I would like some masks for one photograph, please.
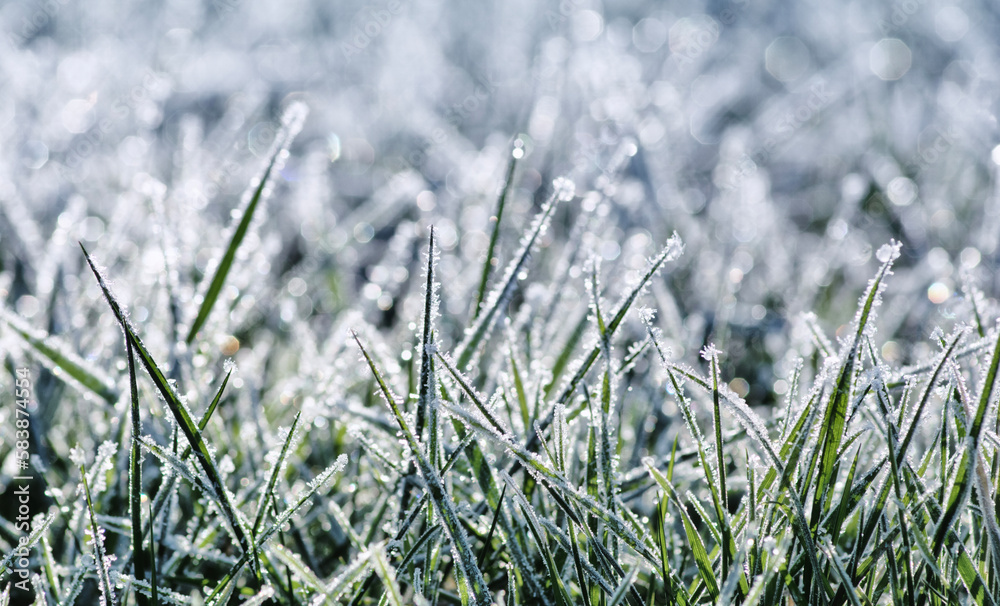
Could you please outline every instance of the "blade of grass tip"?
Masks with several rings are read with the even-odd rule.
[[[229,364],[225,376],[212,401],[204,414],[198,422],[198,429],[203,432],[216,410],[233,371],[234,366]],[[191,453],[191,447],[189,444],[182,453],[180,458],[184,461]]]
[[[490,219],[493,227],[481,275],[473,312],[473,320],[478,319],[485,296],[490,274],[495,264],[494,256],[497,242],[499,237],[501,224],[505,207],[514,183],[514,176],[518,161],[524,154],[524,147],[522,139],[515,139],[512,152],[509,160],[501,193],[498,200],[496,214]]]
[[[145,581],[145,557],[143,552],[141,504],[142,483],[141,466],[141,458],[138,438],[141,434],[138,394],[134,355],[131,342],[126,339],[131,402],[131,420],[132,430],[130,456],[129,491],[132,536],[133,570],[136,580]],[[147,606],[148,602],[147,596],[136,590],[136,600],[139,606]]]
[[[547,229],[559,201],[569,201],[575,196],[575,186],[568,179],[560,178],[553,181],[553,191],[536,216],[522,241],[521,248],[509,265],[500,283],[493,288],[486,302],[485,311],[479,315],[456,350],[456,358],[459,369],[466,369],[480,347],[487,338],[515,292],[518,282],[526,271],[533,250],[537,242]]]
[[[404,603],[401,591],[394,571],[387,559],[382,545],[377,545],[372,548],[372,560],[376,573],[382,582],[385,592],[382,597],[392,606],[403,606]]]
[[[721,508],[718,512],[721,531],[721,564],[721,577],[726,580],[729,576],[729,570],[732,554],[730,550],[730,531],[728,519],[729,506],[724,453],[725,447],[722,435],[719,376],[719,351],[712,346],[708,346],[703,353],[703,358],[709,361],[712,385],[713,411],[713,421],[717,461],[717,471],[718,491]]]
[[[125,334],[126,340],[130,340],[134,349],[138,354],[143,365],[163,398],[185,436],[211,485],[228,525],[245,553],[251,549],[251,543],[235,511],[217,468],[200,431],[193,421],[185,403],[178,396],[132,327],[123,309],[115,296],[111,293],[110,288],[84,247],[80,244],[87,261],[99,284],[108,303]]]
[[[666,263],[677,258],[683,252],[683,244],[679,236],[675,232],[660,252],[648,265],[641,279],[620,304],[615,314],[607,324],[606,330],[609,340],[613,337],[618,327],[624,320],[636,299],[640,296],[652,279]],[[576,391],[582,381],[600,355],[601,345],[597,344],[591,350],[572,378],[568,381],[554,402],[560,404],[566,404]],[[529,451],[536,447],[538,438],[537,433],[532,433],[526,446]],[[546,430],[552,421],[552,409],[540,423],[542,430]],[[519,467],[516,461],[511,470],[511,474]]]
[[[955,470],[955,476],[946,506],[933,536],[934,556],[938,558],[945,543],[945,538],[962,506],[971,486],[971,476],[975,473],[974,469],[978,460],[981,435],[987,410],[991,402],[991,398],[1000,365],[1000,329],[998,329],[997,339],[991,359],[990,365],[981,388],[979,403],[971,420],[971,424],[965,439],[966,447]],[[959,382],[960,392],[964,391],[961,379]],[[968,399],[963,397],[969,407]]]
[[[268,507],[272,503],[272,498],[277,481],[283,470],[286,457],[290,446],[296,438],[296,430],[303,411],[298,410],[280,451],[274,462],[266,488],[260,495],[254,521],[251,528],[251,536],[256,537],[267,511]],[[254,550],[255,568],[260,571],[258,555]]]
[[[827,488],[832,484],[831,479],[846,424],[846,413],[850,400],[851,381],[858,361],[858,355],[872,312],[880,303],[881,292],[884,286],[884,279],[891,274],[891,266],[900,255],[900,243],[893,241],[879,249],[877,257],[882,261],[882,265],[862,298],[856,317],[856,330],[845,357],[842,361],[834,389],[828,402],[821,427],[819,439],[820,447],[820,472],[816,477],[816,489],[814,493],[813,519],[817,519],[820,505]]]
[[[86,478],[87,474],[82,461],[79,467],[88,510],[94,546],[95,565],[97,570],[101,595],[101,606],[109,606],[116,604],[116,600],[110,577],[109,560],[105,550],[103,534],[103,529],[98,525],[89,486]]]
[[[385,382],[374,361],[362,344],[357,334],[352,331],[352,335],[359,347],[376,380],[382,395],[389,406],[418,465],[418,468],[437,509],[441,515],[453,547],[461,564],[459,569],[470,582],[474,599],[477,604],[488,604],[490,600],[488,588],[476,561],[463,526],[458,519],[454,506],[445,489],[442,479],[423,455],[419,444],[405,419],[395,397]]]
[[[55,374],[64,380],[69,377],[78,385],[95,394],[108,403],[113,405],[117,403],[119,394],[112,381],[57,339],[42,331],[33,329],[19,317],[0,306],[0,319],[16,334],[30,346],[32,351],[39,360],[49,368],[63,371]]]
[[[201,304],[184,342],[190,345],[208,318],[217,300],[235,259],[237,252],[247,233],[260,202],[269,196],[271,176],[280,171],[287,156],[289,146],[301,128],[308,113],[308,109],[305,104],[298,102],[289,106],[282,116],[282,127],[275,139],[267,165],[260,176],[256,177],[244,194],[240,208],[234,216],[234,222],[238,217],[238,223],[231,227],[231,236],[227,247],[222,256],[214,265],[214,274],[203,294]]]

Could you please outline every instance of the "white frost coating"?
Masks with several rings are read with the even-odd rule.
[[[899,257],[901,244],[895,241],[891,241],[891,242],[880,247],[876,253],[876,257],[880,262],[885,263],[893,261]]]
[[[261,589],[256,595],[245,602],[243,602],[242,606],[260,606],[275,595],[273,587],[268,585]]]
[[[559,200],[568,202],[574,198],[576,190],[575,183],[570,179],[566,177],[557,177],[552,184],[554,193]]]
[[[86,462],[86,457],[85,452],[78,444],[70,449],[70,454],[69,452],[70,459],[73,464],[78,467],[85,466]]]

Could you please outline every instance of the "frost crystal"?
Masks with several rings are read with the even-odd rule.
[[[876,254],[876,258],[882,263],[887,263],[895,260],[899,257],[900,253],[901,244],[893,240],[889,243],[885,244],[879,248]]]
[[[553,191],[558,199],[565,202],[573,199],[575,195],[576,189],[575,183],[567,177],[558,177],[553,182]]]

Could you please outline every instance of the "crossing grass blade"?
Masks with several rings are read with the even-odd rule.
[[[184,341],[190,345],[211,314],[235,260],[237,252],[248,232],[258,207],[263,199],[267,197],[272,176],[281,170],[286,156],[288,147],[300,129],[308,111],[303,103],[293,103],[282,117],[282,127],[277,136],[271,151],[269,160],[261,175],[256,178],[244,195],[244,200],[237,214],[238,222],[234,224],[229,242],[221,258],[216,262],[214,272],[202,297],[201,303]]]
[[[572,601],[562,580],[562,576],[549,547],[545,532],[532,507],[525,497],[523,493],[513,482],[509,475],[502,473],[502,477],[505,483],[510,489],[522,512],[541,555],[547,572],[547,578],[549,585],[549,590],[555,594],[558,606],[572,606]]]
[[[986,413],[991,403],[991,398],[1000,365],[1000,330],[998,330],[997,339],[981,389],[979,403],[970,419],[969,431],[965,439],[965,448],[955,469],[955,474],[944,510],[933,536],[934,557],[939,557],[945,543],[946,536],[952,529],[952,522],[958,515],[971,489],[974,480],[975,468],[978,461],[981,436],[983,430]]]
[[[54,337],[30,327],[22,319],[0,306],[0,320],[29,345],[34,355],[51,368],[59,370],[66,375],[56,373],[61,378],[68,377],[81,387],[93,393],[109,404],[115,405],[119,398],[119,393],[113,382],[90,364]]]
[[[446,491],[440,477],[424,456],[421,448],[402,413],[395,397],[385,382],[374,361],[363,346],[356,332],[351,333],[361,351],[378,385],[382,395],[389,406],[418,465],[418,469],[442,518],[461,565],[459,569],[471,585],[472,594],[477,604],[486,604],[490,601],[488,588],[471,550],[464,528],[460,523],[451,500]]]
[[[269,507],[273,501],[275,488],[279,477],[284,468],[286,458],[292,443],[296,438],[296,432],[302,411],[298,410],[279,453],[273,464],[266,488],[262,492],[258,501],[257,509],[250,533],[251,537],[256,537]],[[259,559],[253,568],[259,570]],[[254,555],[255,560],[259,557],[255,550]]]
[[[873,312],[878,303],[885,278],[891,274],[891,268],[899,253],[899,244],[891,242],[889,252],[864,296],[856,320],[855,332],[840,366],[834,388],[826,405],[819,436],[820,450],[819,472],[816,477],[816,489],[814,493],[813,518],[817,518],[821,501],[832,482],[832,477],[847,420],[847,409],[850,402],[851,384],[858,363],[864,336]]]
[[[45,532],[49,529],[50,525],[56,520],[56,513],[50,513],[42,519],[39,523],[32,525],[31,531],[25,538],[23,546],[31,550],[43,537]],[[6,574],[15,558],[19,557],[19,552],[20,542],[18,547],[13,548],[0,562],[0,577]]]
[[[474,323],[456,350],[456,362],[459,369],[466,369],[480,347],[488,337],[500,316],[516,290],[517,284],[527,267],[534,249],[540,237],[546,230],[557,207],[560,191],[553,192],[549,198],[543,205],[524,237],[519,251],[509,265],[500,283],[495,286],[486,300],[485,311],[477,315]]]
[[[372,553],[371,557],[375,571],[381,580],[384,589],[383,598],[387,603],[393,606],[403,606],[405,603],[397,580],[395,572],[386,557],[384,549],[380,544],[372,548]]]
[[[337,460],[311,481],[306,487],[290,498],[290,504],[279,514],[275,518],[274,522],[256,537],[254,541],[254,548],[243,553],[227,573],[223,576],[209,596],[205,598],[204,604],[211,606],[218,606],[225,603],[235,586],[235,582],[242,570],[252,559],[251,555],[264,545],[288,523],[291,518],[295,515],[315,496],[317,492],[329,483],[334,475],[343,471],[347,463],[347,456],[342,453]]]
[[[252,544],[236,514],[228,493],[200,430],[191,417],[186,405],[180,399],[134,330],[117,298],[112,294],[103,276],[81,244],[84,255],[102,290],[105,297],[124,333],[126,339],[134,349],[148,374],[167,405],[188,442],[218,499],[220,508],[231,531],[237,539],[244,553],[249,553]]]
[[[87,479],[87,473],[82,463],[79,468],[91,530],[93,543],[95,565],[97,572],[99,589],[101,594],[101,606],[110,606],[117,603],[111,579],[111,573],[104,542],[103,529],[99,526],[93,503],[91,492]]]

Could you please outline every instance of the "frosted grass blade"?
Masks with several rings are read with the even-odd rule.
[[[351,332],[376,380],[382,395],[389,406],[418,465],[419,470],[435,504],[441,514],[453,546],[461,563],[461,572],[469,580],[476,604],[488,604],[490,600],[488,589],[471,549],[464,528],[460,523],[451,500],[446,491],[440,477],[424,456],[421,448],[400,409],[396,399],[388,387],[377,368],[374,361],[362,344],[357,334]]]
[[[191,344],[211,313],[234,262],[236,254],[248,231],[260,202],[269,196],[271,176],[280,171],[287,156],[288,147],[301,128],[308,112],[307,106],[300,102],[296,102],[288,107],[282,117],[282,127],[275,139],[268,163],[260,176],[254,179],[250,187],[244,194],[244,198],[237,214],[238,222],[231,226],[231,235],[227,247],[222,256],[214,265],[214,272],[202,296],[201,304],[185,339],[186,343]]]
[[[181,430],[186,438],[219,500],[219,504],[230,529],[236,537],[244,553],[249,552],[252,544],[236,514],[220,475],[199,428],[193,421],[187,407],[178,396],[132,327],[124,311],[91,258],[81,244],[85,256],[115,316],[122,328],[126,338],[132,345],[157,389],[163,397]]]
[[[119,393],[113,382],[97,369],[54,337],[30,327],[19,317],[7,311],[5,307],[0,307],[0,318],[9,328],[29,345],[33,353],[49,368],[60,370],[55,374],[61,378],[70,377],[77,384],[87,390],[91,391],[106,402],[113,405],[118,401]]]

